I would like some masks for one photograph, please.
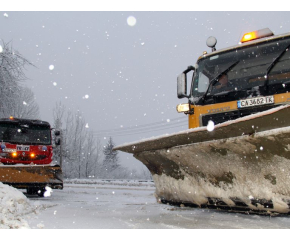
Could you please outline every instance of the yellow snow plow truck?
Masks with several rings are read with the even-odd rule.
[[[178,98],[188,98],[188,103],[177,105],[177,111],[185,113],[188,117],[189,129],[181,132],[116,147],[115,149],[134,154],[134,156],[147,166],[153,177],[156,187],[156,197],[159,202],[189,206],[226,209],[236,211],[243,211],[267,214],[290,213],[290,71],[290,33],[275,35],[267,28],[245,34],[238,45],[219,50],[215,48],[217,40],[213,37],[208,38],[207,45],[212,49],[210,53],[205,52],[199,57],[195,66],[190,66],[177,77],[177,92]],[[190,90],[187,94],[187,74],[193,72]]]

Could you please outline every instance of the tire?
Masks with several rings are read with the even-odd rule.
[[[38,189],[34,188],[27,188],[27,194],[32,195],[38,194],[37,193]]]
[[[42,189],[38,189],[37,194],[39,197],[44,197],[44,194],[46,190],[44,189],[46,188],[40,188]]]

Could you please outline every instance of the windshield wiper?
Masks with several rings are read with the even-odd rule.
[[[206,97],[211,86],[213,86],[217,83],[219,78],[224,74],[226,74],[237,65],[240,61],[238,60],[223,71],[220,73],[215,77],[211,80],[210,81],[209,85],[204,95],[202,96],[203,102],[204,103]]]
[[[279,60],[285,52],[286,51],[287,51],[290,46],[290,43],[274,60],[268,67],[267,70],[265,77],[266,79],[264,86],[267,86],[269,82],[268,75],[269,73]]]

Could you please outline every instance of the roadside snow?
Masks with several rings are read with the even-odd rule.
[[[181,207],[176,207],[163,204],[159,204],[154,196],[155,188],[152,181],[116,180],[99,180],[76,179],[74,180],[65,180],[73,183],[66,183],[63,190],[54,190],[51,197],[43,198],[36,196],[28,195],[28,199],[21,191],[0,183],[0,229],[9,228],[54,229],[165,229],[233,229],[237,228],[246,229],[252,229],[256,228],[265,229],[289,229],[289,216],[271,217],[230,213],[215,210]],[[50,237],[51,239],[51,234],[41,234],[41,238]],[[175,239],[179,237],[180,231],[177,236],[169,239]],[[23,239],[23,232],[21,231],[20,239]],[[1,237],[5,240],[5,236],[1,233]],[[76,232],[73,232],[73,240]],[[164,238],[164,231],[161,236]]]
[[[37,202],[43,206],[41,211],[36,215],[31,216],[28,220],[29,226],[33,229],[97,229],[145,229],[148,236],[144,233],[139,234],[137,238],[146,239],[156,235],[156,231],[147,233],[147,230],[164,229],[289,229],[289,216],[283,216],[273,217],[232,213],[216,210],[172,206],[158,203],[154,194],[155,188],[151,182],[142,186],[133,185],[121,180],[108,182],[106,180],[93,184],[94,181],[80,180],[74,180],[74,183],[66,183],[63,190],[54,190],[52,196],[49,198],[29,197],[31,202]],[[160,237],[164,239],[173,239],[188,238],[188,231],[185,236],[180,236],[181,232],[179,230],[177,236],[173,237],[170,230],[170,236],[164,235],[165,231],[161,233]],[[225,240],[233,235],[225,232],[211,237]],[[132,237],[128,237],[127,233],[121,232],[115,238],[123,236],[127,239],[136,239],[136,233],[132,231]],[[201,235],[209,239],[208,230]],[[110,231],[108,236],[113,239]],[[85,182],[92,182],[89,184],[82,184]],[[194,231],[193,236],[198,237]],[[75,231],[73,231],[73,235],[74,239]],[[252,238],[256,237],[251,234]],[[98,232],[96,236],[100,236]]]
[[[107,179],[65,179],[64,182],[66,184],[89,184],[87,185],[94,184],[100,185],[115,186],[136,186],[155,187],[153,180],[125,180]]]
[[[28,222],[23,218],[27,214],[35,210],[33,206],[23,193],[16,189],[0,182],[0,229],[10,229],[29,228]]]

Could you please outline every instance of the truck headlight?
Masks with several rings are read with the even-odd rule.
[[[178,107],[176,107],[178,113],[187,112],[191,111],[190,110],[189,105],[188,103],[184,104],[180,104],[176,106]]]

